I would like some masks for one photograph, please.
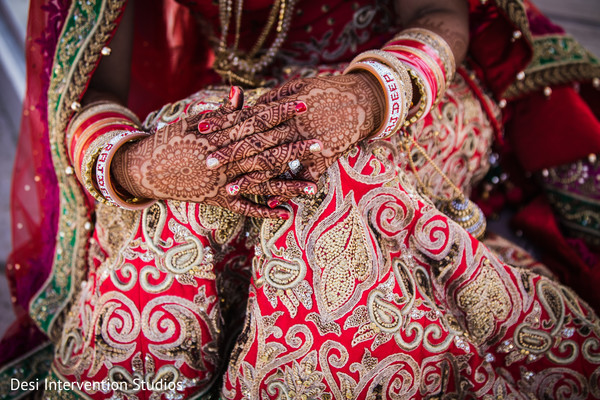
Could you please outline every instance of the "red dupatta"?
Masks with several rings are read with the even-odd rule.
[[[12,371],[0,368],[0,383],[5,376],[12,377],[19,367],[27,374],[36,374],[23,356],[29,352],[42,352],[47,359],[51,354],[50,348],[43,346],[48,340],[29,315],[31,301],[38,295],[38,291],[47,284],[55,257],[59,215],[59,190],[50,147],[48,124],[48,94],[56,49],[72,4],[71,0],[31,0],[27,30],[26,56],[27,66],[27,88],[23,106],[22,120],[13,177],[11,199],[13,250],[9,257],[6,270],[17,320],[8,330],[0,343],[0,367],[12,361]],[[208,48],[197,31],[192,17],[187,9],[170,0],[150,0],[136,10],[136,24],[133,60],[158,60],[151,62],[138,62],[133,64],[130,106],[138,115],[143,116],[165,103],[184,97],[192,90],[201,88],[215,76],[207,73]],[[88,214],[92,214],[92,205],[88,203]]]

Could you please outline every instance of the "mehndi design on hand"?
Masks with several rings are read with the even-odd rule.
[[[246,173],[252,173],[253,182],[262,183],[270,179],[275,171],[281,170],[281,164],[286,164],[292,160],[306,158],[312,146],[320,141],[306,141],[288,144],[279,148],[277,152],[254,152],[251,156],[218,168],[208,168],[206,164],[207,155],[217,150],[218,146],[236,139],[247,129],[268,129],[290,117],[291,113],[274,116],[271,112],[254,115],[234,130],[214,132],[208,135],[198,135],[198,124],[201,120],[221,116],[229,116],[241,107],[241,96],[234,97],[235,104],[228,102],[219,110],[211,113],[178,120],[164,127],[149,137],[129,146],[115,156],[112,171],[117,181],[132,195],[153,198],[199,202],[221,206],[242,214],[258,217],[288,217],[289,213],[283,209],[272,210],[266,207],[253,203],[242,197],[229,195],[226,189],[226,183]],[[272,195],[281,193],[281,187],[285,188],[284,192],[294,196],[302,193],[303,188],[298,187],[298,183],[283,184],[266,186],[261,194]],[[269,191],[271,187],[278,191]]]
[[[302,160],[303,168],[295,178],[314,182],[349,148],[375,132],[382,122],[385,102],[379,86],[375,79],[366,74],[359,73],[350,75],[322,77],[290,81],[279,88],[263,95],[256,106],[237,111],[227,116],[214,116],[209,119],[211,127],[207,132],[213,132],[217,129],[222,129],[238,139],[210,154],[210,160],[218,160],[218,165],[233,163],[261,152],[271,152],[273,158],[283,161],[282,157],[278,155],[279,147],[289,143],[310,139],[319,139],[322,143],[322,149]],[[261,190],[277,188],[277,184],[267,186],[258,182],[254,175],[248,174],[230,184],[239,186],[239,193],[255,193]],[[270,129],[255,129],[256,123],[252,124],[250,130],[245,122],[259,113],[262,117],[261,122],[274,127]],[[289,167],[282,162],[272,173],[273,178]],[[287,194],[279,193],[281,202],[292,197]],[[291,115],[290,119],[284,122],[280,115]],[[295,115],[289,108],[300,106]],[[304,183],[298,186],[308,187]],[[301,109],[304,103],[306,110]]]

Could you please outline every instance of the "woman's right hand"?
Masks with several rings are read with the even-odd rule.
[[[220,147],[240,139],[228,135],[232,132],[222,131],[207,135],[198,135],[198,122],[210,115],[197,115],[176,121],[158,130],[155,134],[129,145],[118,151],[112,163],[111,172],[119,184],[132,195],[142,198],[169,199],[209,204],[223,207],[240,214],[263,218],[289,218],[289,212],[283,208],[270,208],[254,203],[243,197],[227,192],[226,185],[241,175],[252,173],[254,177],[264,174],[263,182],[269,181],[275,173],[283,173],[288,162],[297,159],[301,160],[322,147],[319,140],[305,140],[282,146],[278,156],[274,158],[272,152],[259,153],[254,156],[213,169],[208,168],[206,164],[207,155],[215,151]],[[308,187],[315,190],[314,183],[302,181],[281,181],[264,187],[266,196],[280,194],[284,184],[286,191],[298,194],[306,192]],[[270,129],[295,116],[297,112],[297,102],[291,102],[277,118],[268,118],[268,125],[264,125],[263,129]],[[225,106],[211,114],[226,114],[241,108],[242,97],[234,93],[232,100],[227,101]]]

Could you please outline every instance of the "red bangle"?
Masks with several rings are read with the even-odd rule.
[[[436,76],[435,72],[427,62],[417,55],[411,52],[407,51],[408,50],[399,46],[397,47],[387,47],[383,49],[386,51],[392,53],[398,58],[421,72],[425,77],[431,88],[432,94],[435,94],[435,98],[431,100],[435,103],[435,101],[442,91],[443,86],[443,82],[438,82],[440,75]]]
[[[405,46],[417,49],[424,52],[432,58],[435,61],[442,71],[445,77],[447,74],[446,67],[437,53],[434,49],[420,42],[415,40],[402,38],[403,39],[399,39],[393,40],[385,45],[384,48],[391,46]]]

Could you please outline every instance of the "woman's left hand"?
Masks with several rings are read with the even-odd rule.
[[[246,158],[269,149],[276,158],[280,145],[310,139],[319,139],[323,145],[321,152],[312,154],[301,162],[303,168],[296,174],[294,178],[316,182],[325,171],[352,146],[373,134],[381,124],[384,112],[385,104],[382,90],[374,77],[364,72],[350,74],[293,80],[261,96],[257,105],[237,111],[227,115],[217,115],[204,119],[201,125],[201,133],[207,134],[222,130],[231,130],[230,137],[236,137],[237,141],[227,144],[208,156],[207,164],[214,168]],[[229,184],[239,187],[239,193],[261,194],[261,185],[254,180],[252,174],[246,174]],[[260,130],[261,125],[272,124],[268,119],[276,119],[285,112],[291,102],[298,103],[296,116],[268,130]],[[287,193],[281,193],[280,202],[286,199]],[[270,201],[271,206],[277,205]]]

